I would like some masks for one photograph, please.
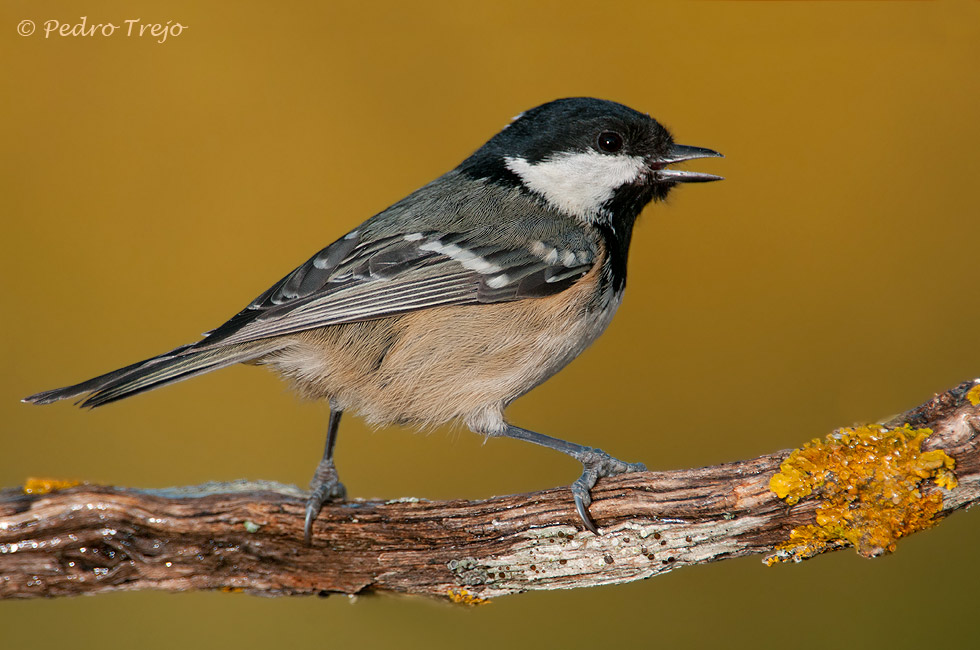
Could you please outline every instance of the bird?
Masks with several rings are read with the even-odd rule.
[[[399,425],[424,428],[460,421],[477,434],[521,440],[565,453],[582,463],[583,473],[569,486],[577,515],[587,530],[600,534],[589,510],[592,489],[599,478],[646,470],[642,463],[626,463],[597,448],[558,439],[513,425],[505,418],[505,407],[564,368],[605,330],[623,299],[631,235],[640,212],[651,202],[662,201],[677,184],[722,180],[718,175],[668,168],[679,162],[722,155],[706,148],[676,144],[670,132],[652,117],[616,102],[584,96],[553,100],[521,113],[458,166],[380,212],[313,255],[228,320],[193,343],[73,385],[31,395],[22,401],[40,405],[74,397],[82,407],[98,407],[162,386],[240,363],[268,366],[282,375],[302,397],[328,401],[330,410],[323,455],[316,468],[305,505],[304,540],[311,545],[313,525],[325,502],[347,499],[333,459],[341,415],[351,410],[373,425]]]

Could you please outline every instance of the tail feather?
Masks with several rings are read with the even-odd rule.
[[[282,347],[282,342],[267,340],[240,345],[206,350],[193,350],[193,344],[183,346],[162,355],[145,360],[71,386],[42,392],[27,397],[22,401],[36,404],[47,404],[63,399],[81,397],[80,406],[93,408],[155,388],[235,364],[254,360]]]

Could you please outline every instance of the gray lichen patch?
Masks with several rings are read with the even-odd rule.
[[[489,573],[487,567],[480,565],[476,559],[471,557],[465,557],[463,558],[450,560],[446,565],[452,573],[458,585],[474,586],[487,584],[490,580]]]

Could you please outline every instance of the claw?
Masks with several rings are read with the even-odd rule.
[[[611,456],[599,449],[592,449],[587,452],[579,455],[579,459],[583,464],[584,469],[582,475],[572,484],[571,489],[577,513],[586,529],[599,536],[599,531],[587,507],[592,503],[591,490],[595,485],[599,478],[609,477],[625,473],[646,471],[646,466],[642,463],[626,463]]]
[[[306,503],[306,508],[304,524],[304,539],[306,546],[312,546],[312,524],[322,507],[322,501],[315,503],[313,497]]]
[[[598,529],[588,510],[591,501],[591,497],[588,491],[583,494],[575,490],[573,485],[573,496],[576,510],[582,522],[587,529],[595,535],[599,535]]]
[[[311,482],[311,493],[306,504],[304,524],[304,538],[306,546],[311,546],[313,523],[321,510],[324,503],[328,501],[343,501],[346,497],[346,490],[344,486],[339,480],[337,473],[332,461],[323,461],[317,469]]]

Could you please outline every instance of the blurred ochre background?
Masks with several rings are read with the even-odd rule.
[[[19,485],[26,476],[53,476],[151,488],[245,477],[306,484],[320,454],[327,409],[295,399],[273,375],[254,368],[234,368],[88,413],[63,404],[38,409],[17,402],[29,393],[78,381],[184,343],[230,316],[279,277],[340,234],[456,164],[522,110],[556,97],[593,94],[648,111],[672,129],[679,142],[718,149],[728,158],[699,162],[696,168],[725,175],[725,182],[681,188],[644,214],[633,241],[627,300],[607,334],[568,369],[511,407],[510,417],[522,426],[593,445],[659,469],[700,466],[792,447],[840,426],[886,418],[980,373],[976,272],[980,229],[975,191],[980,147],[980,3],[510,2],[477,3],[37,2],[5,0],[0,6],[0,216],[0,276],[3,289],[0,486]],[[0,603],[3,646],[92,648],[120,642],[151,648],[237,647],[593,647],[608,643],[702,647],[914,647],[940,636],[949,645],[974,643],[980,517],[960,512],[938,528],[904,541],[894,556],[867,562],[848,550],[798,565],[766,569],[754,558],[686,569],[648,582],[590,590],[523,595],[471,610],[397,598],[263,599],[231,594],[115,594],[90,599]],[[375,431],[348,417],[337,445],[341,475],[354,497],[483,497],[569,484],[577,464],[547,450],[445,429],[423,437],[396,429]],[[161,44],[148,37],[42,37],[43,21],[77,22],[84,14],[90,22],[181,22],[187,30]],[[31,37],[16,33],[25,18],[40,27]]]

